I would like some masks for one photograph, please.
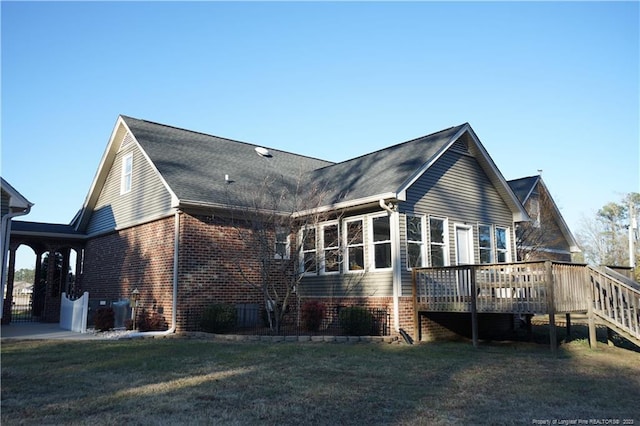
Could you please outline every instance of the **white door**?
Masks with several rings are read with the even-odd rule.
[[[456,265],[474,264],[474,260],[473,241],[472,228],[465,225],[455,225],[456,251]],[[470,271],[466,270],[458,270],[457,285],[458,296],[468,296],[471,294],[470,287]]]
[[[455,231],[456,241],[456,264],[461,265],[474,263],[472,227],[466,226],[456,225]]]

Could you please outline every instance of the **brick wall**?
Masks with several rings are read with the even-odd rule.
[[[159,312],[169,323],[171,318],[173,273],[174,229],[174,218],[170,217],[112,233],[89,240],[85,248],[82,289],[89,292],[91,306],[97,306],[100,301],[110,302],[130,298],[132,291],[137,288],[140,293],[140,306],[151,312]]]
[[[252,231],[248,229],[242,230],[229,226],[228,221],[212,216],[200,216],[183,213],[181,219],[179,270],[179,305],[177,313],[178,330],[198,330],[200,316],[206,306],[219,303],[256,303],[263,307],[264,299],[260,287],[262,281],[259,255],[244,233]],[[273,276],[274,280],[280,279]]]

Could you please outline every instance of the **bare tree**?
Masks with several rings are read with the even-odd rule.
[[[630,264],[631,255],[635,260],[634,265],[638,265],[640,258],[640,252],[637,244],[629,244],[631,238],[633,243],[637,242],[638,238],[637,230],[628,228],[637,222],[637,215],[640,210],[640,193],[629,193],[622,199],[620,203],[610,202],[597,211],[593,218],[583,218],[581,227],[577,235],[584,253],[586,261],[598,265],[609,265],[622,266]],[[629,253],[631,246],[634,253]],[[630,214],[636,216],[634,221]]]
[[[281,177],[265,177],[260,185],[240,191],[229,192],[228,197],[235,207],[231,219],[231,224],[239,241],[245,246],[245,253],[249,252],[255,256],[254,262],[250,262],[246,259],[236,258],[234,262],[245,284],[260,291],[263,297],[269,325],[272,330],[279,333],[285,315],[292,305],[297,305],[296,291],[306,272],[315,271],[320,261],[316,250],[304,251],[309,247],[316,247],[316,229],[318,224],[329,219],[331,214],[335,217],[336,213],[318,211],[326,200],[327,192],[317,185],[311,185],[303,179],[302,174],[296,183],[287,182]],[[255,271],[255,261],[259,270]]]
[[[554,213],[557,207],[543,185],[538,185],[535,192],[531,195],[526,204],[527,211],[532,221],[519,223],[516,229],[516,247],[518,260],[526,261],[529,260],[541,260],[550,258],[549,252],[545,249],[561,247],[566,244],[564,237],[557,223]]]

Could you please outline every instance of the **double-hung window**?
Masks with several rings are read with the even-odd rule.
[[[303,274],[317,274],[316,245],[316,229],[312,227],[307,228],[303,228],[301,234],[300,248],[301,250],[301,269]]]
[[[275,233],[274,259],[282,259],[280,260],[290,259],[290,237],[289,233],[287,229],[282,227],[277,227]]]
[[[339,252],[340,248],[339,227],[337,222],[322,224],[321,230],[323,255],[320,269],[322,273],[340,273]]]
[[[424,236],[423,229],[424,231],[423,217],[419,216],[413,216],[407,215],[406,220],[407,255],[407,265],[408,269],[424,266]]]
[[[122,157],[121,181],[120,190],[121,195],[125,194],[130,192],[132,188],[132,183],[133,161],[133,153],[130,153]]]
[[[508,242],[508,229],[501,227],[496,227],[495,237],[496,245],[497,263],[505,263],[509,261]]]
[[[353,219],[344,221],[345,260],[345,271],[364,271],[364,236],[363,219]]]
[[[389,216],[385,214],[384,216],[371,217],[371,232],[372,238],[371,240],[373,257],[372,262],[374,269],[387,269],[392,267],[391,247],[390,222]]]
[[[479,244],[480,258],[480,263],[493,263],[493,255],[492,232],[492,227],[489,225],[478,225]]]
[[[440,267],[448,265],[448,257],[446,239],[447,226],[445,219],[430,217],[429,220],[429,237],[430,259],[430,267]]]

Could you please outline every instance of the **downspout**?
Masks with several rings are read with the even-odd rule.
[[[143,337],[166,336],[175,333],[177,324],[178,287],[179,271],[179,251],[180,229],[180,210],[176,210],[174,217],[174,246],[173,269],[173,274],[172,279],[173,283],[172,300],[172,308],[171,325],[169,329],[165,331],[135,332],[128,335],[129,338],[139,337]]]
[[[9,213],[1,218],[2,242],[2,253],[0,257],[2,264],[0,274],[0,294],[4,295],[6,280],[7,282],[7,254],[9,249],[11,228],[11,219],[18,216],[27,215],[30,211],[31,207],[27,207],[25,210]],[[4,298],[0,298],[0,318],[3,314]]]
[[[393,306],[394,330],[398,333],[400,329],[399,316],[399,298],[401,290],[401,264],[400,249],[399,226],[399,217],[398,212],[385,203],[385,199],[379,199],[379,206],[388,212],[390,216],[390,222],[392,246],[392,261],[393,269],[392,273],[393,297]]]

